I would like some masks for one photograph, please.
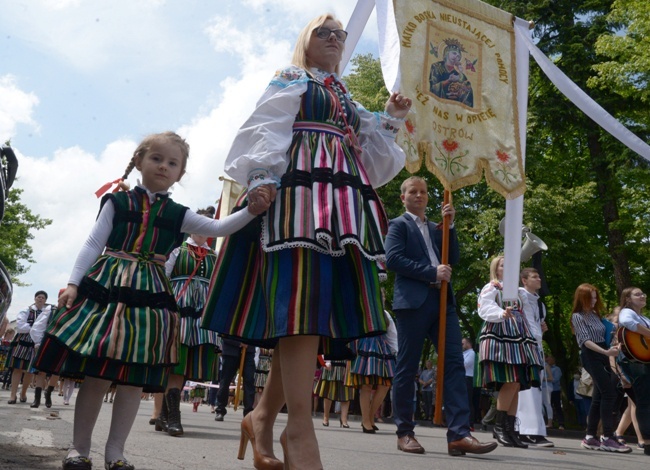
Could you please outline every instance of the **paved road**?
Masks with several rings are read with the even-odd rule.
[[[501,447],[486,456],[451,457],[446,454],[445,429],[422,426],[416,428],[417,437],[428,452],[423,455],[408,455],[396,450],[396,440],[393,424],[380,424],[380,433],[373,435],[361,433],[359,421],[350,421],[351,429],[341,429],[333,419],[330,427],[322,427],[320,418],[314,418],[325,469],[376,470],[393,470],[397,469],[512,470],[528,467],[551,469],[572,469],[615,470],[648,468],[650,458],[636,449],[630,454],[618,455],[581,449],[574,433],[570,438],[552,436],[557,447],[549,449],[513,449]],[[194,414],[189,404],[182,404],[182,413],[186,436],[175,438],[157,432],[147,423],[153,406],[152,401],[143,401],[127,445],[127,456],[139,470],[224,469],[253,469],[252,454],[249,448],[244,462],[236,459],[239,441],[239,424],[241,420],[241,410],[227,414],[224,422],[215,422],[208,406],[203,406]],[[63,406],[61,397],[55,396],[53,408],[30,409],[28,404],[7,405],[8,391],[0,391],[0,470],[24,470],[57,469],[69,443],[73,421],[74,401],[68,406]],[[103,448],[109,427],[112,404],[103,405],[94,435],[92,456],[96,469],[103,468]],[[286,423],[286,415],[281,414],[276,425],[276,455],[281,456],[282,451],[277,438]],[[477,432],[476,436],[483,441],[492,437],[487,433]],[[30,390],[29,396],[30,402],[33,394]]]

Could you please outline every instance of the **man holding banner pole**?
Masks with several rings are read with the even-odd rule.
[[[409,453],[424,453],[424,449],[415,438],[412,404],[414,389],[413,378],[416,374],[425,338],[429,338],[437,349],[439,345],[439,332],[441,285],[447,289],[444,367],[444,402],[448,428],[447,437],[449,454],[455,456],[471,453],[481,454],[490,452],[497,447],[497,443],[481,443],[470,435],[470,408],[467,398],[463,357],[461,346],[461,333],[451,286],[443,286],[451,281],[452,265],[460,260],[458,240],[453,223],[455,211],[451,203],[443,204],[442,216],[448,219],[451,227],[449,235],[449,264],[441,264],[442,227],[426,220],[425,212],[428,202],[427,183],[421,177],[409,177],[401,185],[401,198],[407,212],[390,223],[385,245],[388,268],[396,273],[393,300],[399,344],[396,372],[393,383],[394,395],[394,414],[398,437],[397,446],[399,450]]]

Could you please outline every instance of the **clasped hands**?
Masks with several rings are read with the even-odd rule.
[[[273,184],[262,184],[249,191],[248,196],[248,209],[251,214],[256,215],[263,214],[270,206],[271,202],[273,202],[276,196],[277,192],[276,186]]]

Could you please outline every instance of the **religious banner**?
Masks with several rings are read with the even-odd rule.
[[[400,47],[399,56],[400,91],[413,99],[413,108],[397,138],[398,143],[406,153],[406,168],[412,172],[417,171],[424,162],[428,169],[437,176],[445,188],[452,191],[480,181],[484,172],[490,186],[510,200],[525,192],[525,185],[517,103],[514,16],[477,0],[436,1],[432,0],[394,0],[394,12]]]

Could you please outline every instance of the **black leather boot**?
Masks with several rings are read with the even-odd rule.
[[[167,402],[165,397],[163,394],[163,400],[160,414],[156,420],[155,426],[155,430],[160,431],[167,432],[167,428],[168,412]]]
[[[45,405],[49,409],[52,405],[51,394],[54,389],[54,387],[52,386],[48,386],[44,393]]]
[[[181,392],[179,388],[174,388],[167,391],[165,395],[165,400],[167,401],[168,411],[168,422],[167,431],[170,436],[181,436],[184,432],[181,423],[181,414],[180,410]]]
[[[506,419],[506,432],[510,438],[514,446],[520,448],[528,448],[528,445],[521,441],[519,434],[515,431],[515,424],[516,416],[512,416],[508,415]]]
[[[38,408],[40,405],[41,400],[42,388],[38,386],[35,390],[35,396],[34,401],[30,406],[30,408]]]
[[[502,445],[506,447],[514,447],[514,444],[511,439],[509,434],[506,432],[507,420],[507,411],[497,411],[496,415],[495,424],[493,430],[493,437]]]

